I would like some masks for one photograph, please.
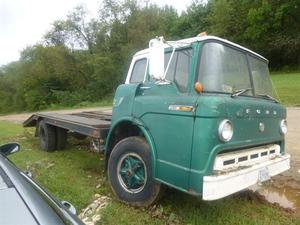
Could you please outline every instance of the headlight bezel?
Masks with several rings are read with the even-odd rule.
[[[233,136],[234,131],[233,133],[234,128],[232,123],[229,119],[225,119],[221,121],[218,128],[218,133],[219,139],[223,142],[227,142],[231,140]],[[224,134],[225,129],[224,131],[224,129],[227,124],[229,124],[231,128],[231,132],[229,136],[227,138]]]
[[[286,119],[282,119],[280,122],[280,132],[282,135],[286,135],[288,130],[287,126],[287,122]]]

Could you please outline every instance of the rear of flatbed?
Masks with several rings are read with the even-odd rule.
[[[36,113],[23,122],[23,127],[36,127],[36,136],[40,136],[42,138],[40,129],[45,129],[45,136],[50,135],[50,139],[57,139],[56,142],[65,142],[67,135],[65,134],[70,133],[90,137],[98,141],[98,143],[103,143],[107,135],[110,128],[111,122],[111,114],[98,111],[83,111],[83,112],[68,114],[64,114],[48,112],[44,113]],[[50,144],[50,149],[43,149],[50,151],[64,147],[64,144],[61,144],[61,146],[57,146],[57,144]],[[48,140],[44,140],[45,142],[50,141]],[[48,146],[46,142],[46,147]]]

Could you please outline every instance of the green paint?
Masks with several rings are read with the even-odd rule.
[[[218,153],[271,143],[279,143],[284,152],[284,138],[279,131],[279,122],[286,117],[286,110],[282,105],[266,99],[246,96],[239,96],[232,98],[230,94],[205,92],[200,94],[195,92],[194,85],[197,80],[199,64],[203,43],[196,42],[191,45],[192,54],[188,77],[188,88],[183,92],[174,81],[169,84],[159,85],[148,76],[145,82],[138,84],[126,84],[120,85],[115,94],[112,122],[112,128],[108,137],[108,143],[115,127],[126,120],[140,127],[141,131],[146,138],[152,151],[152,159],[153,173],[156,180],[183,191],[201,196],[203,175],[211,175],[215,157]],[[218,126],[223,119],[228,119],[232,122],[234,129],[233,139],[226,143],[220,141],[218,134]],[[192,111],[171,110],[169,106],[179,106],[181,105],[193,107]],[[137,184],[141,177],[137,176],[134,181],[128,180],[128,185],[132,187]],[[260,122],[265,124],[266,130],[262,133],[257,129]],[[129,169],[124,165],[123,175]],[[261,110],[261,114],[256,113],[257,108]],[[275,110],[277,115],[272,115]]]

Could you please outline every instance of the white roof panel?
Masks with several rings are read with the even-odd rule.
[[[253,51],[235,43],[229,41],[225,39],[220,38],[215,36],[202,36],[200,37],[194,37],[180,40],[176,41],[167,41],[167,42],[176,47],[182,47],[187,46],[195,42],[198,42],[208,40],[215,40],[223,42],[241,49],[250,53],[264,60],[268,61],[266,58]],[[149,48],[136,52],[135,56],[140,55],[148,54],[149,52]],[[170,47],[170,45],[166,44],[165,43],[165,48]]]

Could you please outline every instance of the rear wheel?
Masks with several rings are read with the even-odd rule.
[[[148,206],[155,202],[159,196],[162,185],[154,180],[151,162],[151,154],[149,146],[143,137],[128,137],[118,143],[114,148],[110,156],[108,163],[108,176],[113,191],[120,200],[136,206]]]
[[[51,152],[55,150],[56,148],[56,130],[54,126],[47,124],[46,124],[43,120],[39,122],[39,130],[40,146],[43,150]]]
[[[56,149],[58,150],[62,150],[66,147],[67,141],[67,130],[66,130],[62,128],[57,127],[56,130]]]

